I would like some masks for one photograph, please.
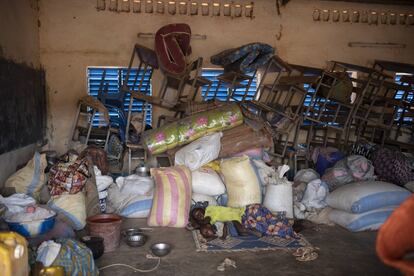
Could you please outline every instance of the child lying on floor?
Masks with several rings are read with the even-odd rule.
[[[193,229],[199,229],[202,236],[208,240],[216,238],[216,230],[213,225],[217,222],[223,222],[225,223],[232,222],[236,229],[239,235],[248,235],[250,234],[258,236],[267,235],[275,235],[287,239],[294,238],[298,238],[292,227],[293,221],[288,220],[283,212],[277,213],[276,215],[272,214],[270,210],[260,204],[253,204],[249,205],[244,208],[235,208],[220,206],[208,206],[204,205],[197,205],[190,211],[190,224]],[[224,227],[223,235],[222,238],[225,238],[227,234],[226,227]]]

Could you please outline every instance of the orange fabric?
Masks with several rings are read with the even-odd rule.
[[[414,251],[414,195],[411,195],[403,204],[398,207],[381,227],[378,234],[376,246],[377,254],[384,263],[400,270],[406,275],[414,275],[414,261],[407,260],[403,260],[404,255]]]

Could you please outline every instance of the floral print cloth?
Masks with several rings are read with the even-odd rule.
[[[300,238],[293,230],[292,225],[286,217],[284,212],[281,212],[276,215],[272,214],[272,212],[265,207],[260,204],[252,204],[247,206],[246,207],[245,212],[242,218],[242,224],[248,229],[257,230],[265,235],[274,236],[278,236],[282,238]]]
[[[235,127],[243,123],[243,117],[240,108],[237,104],[228,104],[209,111],[198,113],[194,115],[149,131],[144,132],[143,137],[143,144],[151,154],[159,154],[174,148],[191,142],[209,133]]]

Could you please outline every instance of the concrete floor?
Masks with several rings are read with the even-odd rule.
[[[194,243],[190,232],[184,229],[164,228],[155,228],[152,232],[148,233],[150,237],[144,247],[138,248],[131,248],[123,242],[117,251],[105,254],[96,262],[99,267],[114,263],[124,263],[144,269],[152,268],[155,264],[156,260],[147,260],[145,256],[149,252],[149,248],[152,243],[164,241],[173,244],[173,251],[161,260],[161,264],[157,270],[146,274],[153,275],[239,275],[338,275],[401,275],[399,272],[382,264],[376,256],[375,251],[375,244],[376,232],[351,233],[339,227],[323,226],[306,223],[305,229],[300,232],[315,246],[320,248],[319,258],[314,261],[303,263],[296,261],[290,252],[281,250],[256,252],[214,253],[196,252]],[[131,269],[120,267],[104,269],[100,275],[137,275]],[[237,268],[230,268],[224,272],[218,272],[215,268],[227,257],[236,261]],[[125,221],[123,227],[146,227],[145,220],[134,219]]]

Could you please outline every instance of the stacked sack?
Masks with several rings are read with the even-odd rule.
[[[263,155],[261,149],[248,150],[225,159],[218,160],[221,150],[221,142],[222,132],[209,134],[180,149],[175,155],[175,165],[185,165],[191,172],[192,196],[192,203],[201,202],[207,202],[211,205],[219,205],[233,207],[243,207],[250,204],[257,203],[262,203],[263,194],[262,183],[258,175],[258,172],[252,161],[247,155],[252,155],[253,159]]]
[[[362,182],[356,182],[341,186],[328,195],[327,200],[328,205],[334,209],[329,214],[329,219],[333,222],[353,232],[368,230],[377,230],[383,224],[393,211],[397,207],[412,194],[409,191],[396,185],[390,183],[378,181],[364,181]]]
[[[113,185],[112,183],[108,188],[107,207],[107,211],[111,213],[116,213],[124,217],[131,218],[144,218],[148,217],[152,204],[153,200],[154,180],[150,177],[145,177],[132,174],[126,177],[118,177]]]
[[[209,134],[195,141],[176,152],[175,157],[175,165],[185,165],[191,172],[192,200],[194,202],[203,202],[207,201],[210,205],[217,205],[217,197],[225,193],[226,190],[223,182],[217,172],[212,168],[205,165],[216,159],[219,155],[221,145],[220,140],[222,136],[221,132]]]

